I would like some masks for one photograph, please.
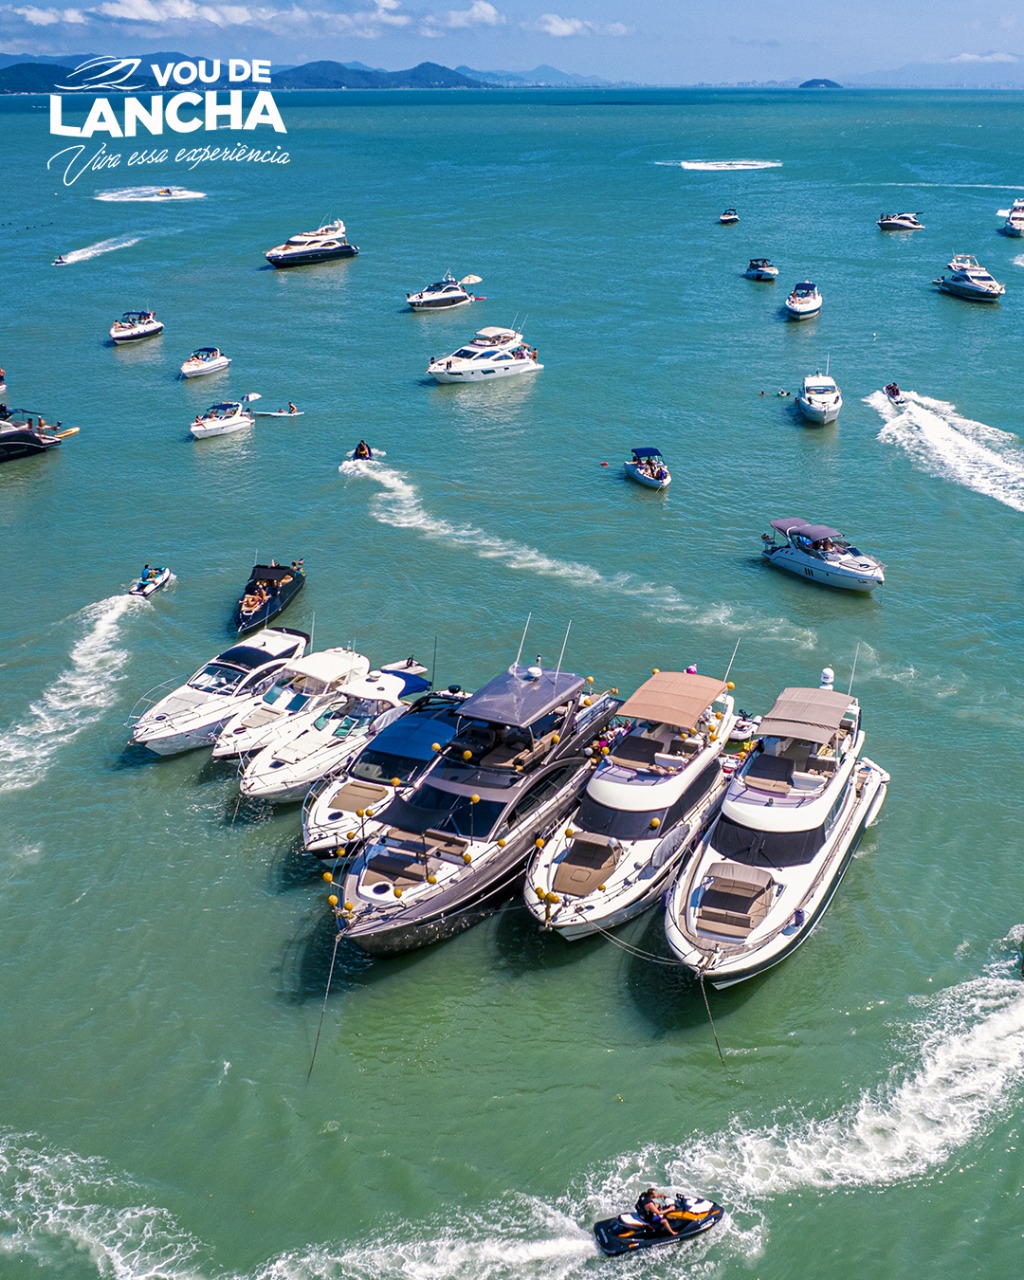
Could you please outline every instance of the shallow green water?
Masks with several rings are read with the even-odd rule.
[[[1021,722],[1021,523],[1024,489],[1017,372],[1024,256],[996,231],[1020,181],[1020,95],[611,93],[281,95],[293,164],[87,177],[65,191],[44,168],[54,145],[32,100],[0,102],[9,176],[1,257],[7,399],[83,427],[55,456],[0,468],[6,606],[0,624],[0,870],[3,1108],[0,1112],[0,1275],[498,1280],[508,1276],[788,1277],[814,1270],[869,1280],[908,1271],[1007,1278],[1019,1268],[1024,1066],[1019,782],[1012,735]],[[339,952],[313,1074],[306,1080],[333,952],[323,884],[298,856],[298,808],[236,813],[235,774],[199,753],[157,762],[125,748],[124,722],[139,696],[226,646],[229,610],[255,553],[306,559],[310,584],[285,619],[326,645],[352,642],[376,662],[437,653],[436,680],[476,687],[511,661],[531,610],[527,651],[555,661],[570,620],[566,665],[627,691],[654,666],[722,672],[732,656],[739,705],[762,711],[784,684],[814,683],[827,662],[864,704],[870,754],[893,774],[887,804],[814,938],[779,970],[710,1001],[726,1063],[720,1064],[698,987],[619,946],[542,937],[514,906],[452,942],[388,963]],[[651,1181],[703,1190],[730,1207],[729,1222],[680,1256],[603,1262],[588,1227]],[[830,520],[889,565],[877,600],[822,591],[760,563],[759,534],[773,515]],[[480,327],[518,319],[547,369],[494,387],[437,388],[421,371]],[[360,257],[294,273],[263,270],[262,249],[329,216],[344,216]],[[251,433],[193,444],[186,425],[213,400],[250,391],[307,411],[295,422],[260,419]],[[778,392],[829,361],[846,400],[838,426],[808,431]],[[1008,288],[991,309],[939,296],[929,285],[954,252],[974,252]],[[408,314],[402,297],[448,269],[482,275],[486,302],[442,317]],[[625,484],[620,463],[638,443],[661,447],[675,476],[665,496]],[[111,319],[147,304],[167,323],[164,337],[129,351],[105,345]],[[234,357],[230,373],[184,385],[174,375],[191,348],[210,342]],[[786,289],[815,278],[826,300],[820,320],[794,326],[781,318]],[[172,564],[178,581],[147,604],[121,594],[142,561]],[[144,183],[186,185],[206,198],[169,204],[93,197]],[[919,208],[926,231],[886,237],[873,224],[881,209]],[[654,915],[623,930],[623,943],[666,956]],[[361,435],[388,455],[372,468],[338,468]],[[741,279],[747,258],[765,254],[781,265],[776,286]],[[913,393],[906,413],[892,416],[878,390],[893,377]],[[737,227],[716,224],[727,203],[740,208]]]

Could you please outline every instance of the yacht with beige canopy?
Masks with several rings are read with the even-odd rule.
[[[720,759],[736,721],[731,682],[690,672],[656,672],[621,706],[620,716],[634,719],[629,731],[611,747],[590,780],[578,807],[545,845],[534,854],[526,876],[525,901],[537,922],[571,940],[614,927],[637,916],[658,900],[717,811],[728,783]]]
[[[690,865],[673,887],[666,908],[665,934],[672,952],[694,975],[724,988],[755,975],[782,961],[807,938],[832,900],[864,829],[875,821],[886,794],[889,774],[862,754],[865,740],[857,698],[832,689],[833,671],[824,669],[820,688],[785,688],[760,724],[760,739],[730,783],[719,816]]]

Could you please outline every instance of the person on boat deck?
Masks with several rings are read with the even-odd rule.
[[[157,572],[147,563],[146,563],[140,576],[143,582],[147,582],[156,578]]]
[[[299,412],[296,405],[292,402],[288,400],[288,411],[293,414],[297,413]]]
[[[659,1198],[660,1194],[655,1188],[648,1188],[639,1198],[636,1204],[636,1212],[643,1220],[658,1229],[672,1235],[678,1234],[670,1225],[662,1210]]]

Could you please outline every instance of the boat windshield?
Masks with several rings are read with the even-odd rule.
[[[389,704],[373,699],[351,698],[329,707],[314,721],[314,727],[321,730],[329,728],[332,737],[343,739],[354,729],[372,719],[388,708]]]
[[[715,851],[732,860],[749,866],[778,868],[805,864],[811,861],[825,843],[825,832],[823,827],[791,832],[766,832],[753,829],[738,823],[723,814],[718,820],[711,837],[711,844]]]
[[[264,696],[264,702],[269,705],[274,705],[284,696],[290,694],[281,708],[285,713],[293,713],[302,710],[309,701],[310,695],[294,690],[289,681],[283,681],[272,686]]]
[[[403,785],[412,781],[433,761],[426,759],[399,755],[385,751],[369,749],[363,751],[349,770],[351,776],[363,781],[390,784],[396,777]]]
[[[667,812],[664,807],[648,811],[622,811],[602,804],[585,794],[573,824],[582,832],[628,841],[649,837],[654,833],[650,823],[656,818],[661,825]]]
[[[242,670],[215,662],[210,662],[188,682],[190,687],[201,692],[221,694],[233,691],[243,680],[248,673]]]
[[[425,783],[414,792],[415,801],[396,799],[388,809],[388,818],[402,829],[422,834],[430,828],[476,839],[488,839],[507,806],[501,801],[480,799],[478,803],[473,804],[471,795],[453,793]]]

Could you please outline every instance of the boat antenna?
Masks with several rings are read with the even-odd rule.
[[[723,679],[727,682],[740,645],[741,637],[738,638]]]
[[[315,627],[315,611],[314,611],[310,628],[310,636],[309,643],[311,653],[314,647]]]
[[[532,611],[528,615],[518,651],[514,662],[511,671],[514,674],[519,664],[520,659],[525,641],[528,627],[532,618]]]
[[[828,353],[826,361],[826,376],[829,376],[830,356]]]
[[[859,655],[859,650],[862,642],[858,641],[855,652],[854,661],[851,670],[848,692],[848,696],[852,694],[852,688],[854,679],[854,675]]]
[[[570,618],[566,631],[556,668],[554,680],[557,691],[557,681],[560,670],[572,623]]]
[[[431,680],[433,687],[437,687],[436,671],[437,655],[437,633],[435,632],[431,670]]]

